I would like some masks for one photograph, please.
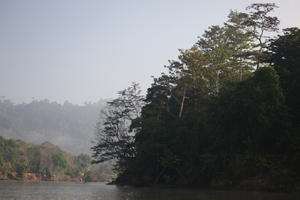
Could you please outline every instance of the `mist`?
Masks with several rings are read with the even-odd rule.
[[[104,108],[107,100],[99,101],[95,103],[87,103],[84,105],[77,105],[67,102],[61,104],[47,100],[33,101],[29,103],[17,104],[14,103],[8,99],[0,99],[0,134],[6,138],[18,139],[35,144],[40,144],[47,142],[57,145],[63,150],[76,155],[84,153],[90,155],[91,153],[90,149],[93,141],[95,139],[94,132],[96,123],[101,122],[103,117],[101,114],[100,110]]]

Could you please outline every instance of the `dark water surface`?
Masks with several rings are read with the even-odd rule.
[[[299,194],[277,193],[230,191],[200,190],[178,189],[143,188],[121,187],[107,185],[100,183],[85,183],[53,182],[27,182],[5,181],[0,181],[0,200],[69,200],[300,200]]]

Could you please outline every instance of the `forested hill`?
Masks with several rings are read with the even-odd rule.
[[[105,120],[104,127],[98,134],[102,137],[93,148],[94,152],[93,157],[99,163],[113,158],[117,159],[116,167],[119,171],[119,176],[115,182],[119,184],[145,185],[170,184],[205,187],[281,190],[300,189],[300,42],[300,29],[295,27],[283,30],[283,34],[271,38],[263,33],[271,34],[278,30],[279,19],[269,14],[277,6],[271,3],[263,4],[251,4],[247,9],[247,13],[231,11],[226,22],[221,26],[211,26],[190,49],[181,50],[177,60],[170,61],[166,72],[155,78],[144,99],[140,97],[138,88],[134,85],[121,92],[118,98],[110,102],[108,115]]]
[[[36,145],[24,142],[20,140],[6,139],[0,136],[0,179],[30,180],[31,181],[49,180],[62,181],[102,181],[109,180],[109,177],[104,170],[100,171],[93,166],[91,166],[91,158],[85,154],[81,154],[77,156],[62,151],[59,147],[48,142],[46,142],[40,145]]]
[[[15,104],[8,99],[2,98],[0,101],[0,136],[3,136],[7,138],[19,139],[36,144],[40,144],[46,141],[48,141],[60,147],[65,151],[75,154],[85,153],[89,154],[92,139],[94,138],[94,130],[96,122],[99,121],[100,110],[104,107],[106,101],[104,100],[94,103],[87,103],[81,106],[72,104],[67,102],[60,104],[46,100],[36,101],[32,101],[31,103]]]

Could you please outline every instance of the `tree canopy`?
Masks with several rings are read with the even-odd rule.
[[[168,184],[221,187],[242,186],[263,189],[284,189],[294,187],[300,183],[299,162],[300,155],[299,118],[299,81],[300,57],[299,52],[300,32],[298,28],[285,29],[284,35],[273,37],[271,41],[265,33],[277,31],[279,22],[277,18],[268,14],[276,8],[276,4],[252,4],[247,9],[247,13],[231,11],[226,22],[221,26],[211,26],[190,49],[181,50],[177,60],[170,61],[166,72],[155,78],[151,86],[148,90],[140,114],[135,117],[127,127],[131,127],[135,129],[134,135],[130,136],[130,149],[134,149],[134,154],[125,159],[126,162],[115,181],[119,184],[148,185],[159,184]],[[99,160],[106,158],[94,147],[95,154],[100,155]],[[102,133],[111,138],[105,129]],[[117,155],[110,158],[121,159]],[[108,117],[106,123],[111,121]],[[112,152],[108,147],[107,151]]]

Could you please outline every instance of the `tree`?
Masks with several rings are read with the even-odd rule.
[[[208,66],[207,66],[210,70],[212,74],[213,80],[213,93],[217,95],[218,94],[222,84],[222,81],[220,77],[224,74],[226,70],[227,60],[229,59],[230,55],[230,51],[228,47],[228,38],[225,33],[226,31],[224,27],[216,26],[212,26],[207,30],[206,30],[202,37],[197,43],[198,47],[203,51],[209,62]]]
[[[107,103],[108,105],[106,109],[101,112],[105,117],[104,123],[101,122],[97,123],[96,130],[96,134],[97,138],[95,142],[95,146],[92,147],[93,153],[92,157],[94,158],[93,163],[99,163],[110,160],[116,160],[115,170],[120,171],[125,170],[127,161],[133,158],[135,154],[134,141],[134,136],[136,131],[133,127],[132,129],[131,126],[132,121],[140,116],[140,111],[143,104],[143,98],[139,85],[136,83],[132,83],[132,85],[126,89],[119,92],[117,98]]]
[[[227,45],[230,50],[230,57],[228,61],[230,62],[231,72],[230,81],[241,81],[246,79],[250,73],[254,69],[254,65],[253,61],[251,61],[250,57],[252,53],[251,50],[251,46],[253,46],[254,40],[253,36],[249,28],[245,26],[245,22],[247,19],[248,14],[235,11],[231,11],[228,16],[228,20],[224,24],[224,25],[228,39]]]
[[[275,69],[280,76],[280,80],[286,97],[286,103],[289,108],[291,116],[294,118],[293,121],[295,124],[299,124],[300,118],[300,107],[299,103],[300,95],[299,93],[300,89],[300,28],[290,28],[284,30],[284,35],[280,36],[276,39],[272,40],[271,44],[269,47],[269,56],[270,54],[269,62],[272,63]]]
[[[198,48],[206,58],[207,62],[206,67],[209,71],[211,94],[218,95],[221,89],[229,83],[243,80],[247,78],[248,73],[254,69],[249,59],[249,49],[253,43],[253,37],[248,28],[244,25],[248,15],[245,13],[240,13],[232,10],[228,16],[228,20],[224,24],[224,26],[210,26],[199,39],[196,44]]]
[[[262,59],[263,53],[266,49],[269,37],[264,34],[267,32],[273,32],[278,31],[279,19],[276,17],[269,16],[269,13],[273,11],[277,7],[275,3],[254,3],[247,7],[247,10],[249,10],[249,14],[247,14],[247,18],[244,23],[247,27],[251,28],[252,36],[258,41],[256,45],[253,46],[255,50],[254,54],[256,61],[257,68],[259,68]]]
[[[286,127],[286,110],[284,104],[284,99],[280,85],[279,77],[274,69],[270,67],[262,67],[256,71],[251,78],[239,83],[232,88],[228,90],[223,91],[219,98],[215,107],[215,118],[220,119],[215,122],[219,130],[218,131],[222,136],[218,137],[224,139],[220,148],[224,151],[229,151],[229,153],[240,152],[244,152],[245,149],[262,153],[279,151],[283,148],[278,148],[280,138],[284,136],[284,131]],[[249,139],[253,142],[250,146]],[[246,141],[248,145],[244,145]]]
[[[29,166],[28,167],[28,162],[26,160],[22,159],[20,160],[16,163],[15,170],[17,174],[17,175],[19,178],[23,178],[24,174],[24,173],[28,172]]]
[[[181,185],[230,187],[238,185],[244,181],[252,180],[263,188],[267,185],[272,189],[296,183],[300,176],[298,171],[300,165],[299,138],[298,102],[299,78],[299,32],[294,29],[271,44],[270,52],[271,61],[274,67],[270,66],[259,67],[268,44],[264,33],[276,30],[278,19],[267,15],[275,8],[275,4],[252,4],[248,9],[251,13],[241,13],[233,11],[229,14],[228,19],[223,26],[211,26],[191,49],[181,50],[177,60],[171,61],[167,67],[167,72],[156,78],[148,90],[145,99],[145,104],[141,109],[141,115],[134,119],[130,119],[131,128],[135,130],[135,136],[119,143],[106,143],[99,148],[106,148],[102,158],[118,158],[123,169],[114,183],[120,184],[146,185],[159,184],[176,184]],[[119,125],[120,119],[125,115],[111,112],[108,116],[108,122],[104,129],[109,134],[116,133],[110,124]],[[290,129],[291,121],[298,127]],[[132,136],[127,127],[123,132]],[[287,105],[293,112],[288,113]],[[289,118],[292,113],[294,121]],[[116,101],[126,105],[123,101]],[[117,152],[111,151],[115,148]],[[256,65],[258,69],[254,70]]]
[[[89,166],[91,162],[91,160],[90,156],[89,156],[85,154],[81,154],[75,157],[75,159],[76,164],[77,164],[81,170],[89,167]]]
[[[269,62],[272,63],[280,78],[281,87],[282,87],[285,98],[285,103],[288,109],[290,127],[286,130],[289,134],[285,139],[285,143],[288,148],[287,154],[289,154],[292,159],[290,159],[292,162],[288,164],[293,167],[297,174],[300,175],[299,171],[300,165],[300,103],[299,105],[300,99],[300,36],[300,28],[293,28],[285,29],[284,34],[273,40],[272,41],[269,47]]]
[[[63,170],[67,167],[67,162],[64,157],[62,153],[58,152],[57,153],[53,153],[51,156],[52,161],[54,166],[53,165],[54,169]]]
[[[202,51],[195,45],[191,48],[186,50],[180,50],[180,54],[178,57],[179,61],[171,61],[169,66],[167,66],[168,70],[168,75],[161,76],[158,80],[163,80],[169,84],[165,84],[173,87],[169,87],[169,98],[175,100],[178,108],[178,118],[182,118],[184,109],[189,100],[190,100],[197,96],[212,92],[212,77],[210,69],[207,67],[208,63],[208,59],[204,55]],[[197,102],[188,102],[193,103],[196,107]]]

